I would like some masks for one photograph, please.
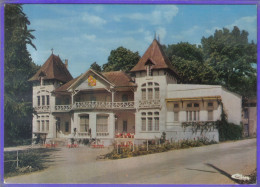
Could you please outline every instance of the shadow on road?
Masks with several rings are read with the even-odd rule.
[[[184,169],[191,170],[199,171],[203,172],[216,173],[218,173],[213,171],[204,170],[196,169],[186,168]]]
[[[231,175],[223,170],[221,170],[221,169],[217,167],[212,164],[208,163],[204,164],[206,165],[213,168],[219,172],[221,174],[227,177],[231,180],[235,182],[236,184],[237,182],[237,181],[231,177]]]

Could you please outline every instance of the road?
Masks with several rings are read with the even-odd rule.
[[[116,160],[96,160],[96,155],[100,154],[99,151],[102,151],[102,154],[109,150],[96,150],[84,147],[77,149],[63,149],[55,154],[55,162],[48,168],[42,171],[20,176],[5,179],[5,183],[124,183],[147,184],[235,184],[230,178],[231,174],[240,173],[245,175],[251,173],[256,167],[256,139],[249,139],[247,140],[223,143],[207,146],[179,150],[175,150],[167,152]]]

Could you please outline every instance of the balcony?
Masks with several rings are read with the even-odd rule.
[[[156,99],[152,100],[140,100],[139,103],[139,108],[150,108],[161,107],[160,100],[159,99]]]
[[[159,107],[161,106],[160,101],[161,100],[142,100],[138,103],[134,101],[118,102],[110,102],[96,101],[92,101],[76,102],[72,105],[55,105],[54,107],[46,106],[39,106],[35,107],[35,110],[38,112],[68,112],[72,110],[89,109],[100,109],[105,110],[110,109],[108,110],[115,109],[119,109],[123,110],[141,108],[152,108]]]

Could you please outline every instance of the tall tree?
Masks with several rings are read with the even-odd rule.
[[[138,52],[133,52],[123,47],[119,47],[116,49],[111,51],[109,58],[108,56],[108,61],[107,63],[103,65],[103,71],[107,72],[108,71],[119,71],[117,70],[127,71],[131,70],[136,64],[139,61],[140,57]]]
[[[256,78],[256,69],[252,66],[256,66],[257,50],[255,42],[248,43],[248,33],[243,30],[242,33],[236,25],[231,32],[227,29],[223,27],[223,30],[216,30],[213,36],[209,36],[208,38],[203,37],[201,41],[205,61],[218,73],[217,80],[218,83],[226,87],[230,90],[238,93],[244,96],[251,96],[256,94],[256,85],[253,83]]]
[[[91,64],[90,67],[92,69],[98,72],[101,72],[101,66],[95,62]]]
[[[4,27],[5,35],[5,43],[4,47],[5,53],[5,59],[4,63],[5,67],[4,71],[5,75],[4,82],[5,91],[4,100],[4,117],[5,141],[5,145],[11,145],[23,139],[31,138],[31,134],[32,114],[33,110],[31,100],[32,102],[32,90],[31,85],[26,81],[37,71],[38,67],[33,62],[27,49],[27,45],[30,45],[36,49],[32,41],[35,37],[31,34],[34,30],[29,30],[27,27],[30,23],[27,17],[24,13],[21,5],[11,4],[7,4],[5,7],[5,29]]]
[[[190,44],[181,42],[182,43],[167,45],[169,46],[163,46],[163,50],[164,49],[166,54],[169,58],[172,63],[173,66],[178,70],[181,82],[183,83],[192,84],[216,84],[215,80],[217,74],[212,67],[208,66],[203,60],[203,54],[201,48],[199,48],[195,45]]]

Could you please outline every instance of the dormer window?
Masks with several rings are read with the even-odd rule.
[[[152,70],[151,72],[152,65],[148,65],[147,68],[147,76],[152,76]]]
[[[145,64],[147,73],[147,76],[152,76],[152,66],[155,64],[149,59],[148,59]]]

